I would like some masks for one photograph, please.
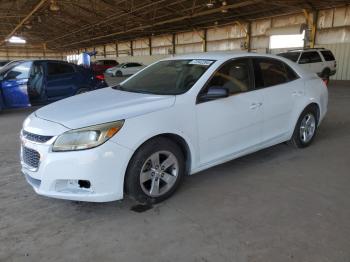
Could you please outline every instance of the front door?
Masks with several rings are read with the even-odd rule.
[[[29,61],[18,64],[11,69],[3,76],[3,80],[1,82],[1,88],[5,107],[26,107],[30,106],[29,96],[28,95],[27,84],[32,64],[33,63]]]
[[[211,87],[223,87],[229,89],[230,97],[204,102],[199,102],[196,107],[198,126],[198,140],[200,151],[200,164],[203,165],[217,162],[227,157],[237,155],[253,148],[261,142],[261,136],[263,115],[261,110],[262,102],[261,92],[254,90],[254,78],[251,61],[250,59],[245,58],[243,59],[235,59],[225,63],[219,70],[215,72],[211,79],[204,89],[205,90]]]

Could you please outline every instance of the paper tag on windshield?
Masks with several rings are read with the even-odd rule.
[[[212,64],[214,62],[211,60],[193,60],[189,62],[189,64],[198,65],[208,66]]]

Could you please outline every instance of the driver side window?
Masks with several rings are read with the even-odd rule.
[[[16,80],[29,78],[29,75],[32,64],[32,62],[28,61],[29,62],[24,62],[17,65],[7,72],[4,79],[7,80]]]
[[[208,84],[208,88],[215,87],[220,87],[228,89],[230,95],[250,91],[252,88],[250,73],[251,72],[250,59],[245,58],[243,59],[237,59],[230,61],[225,64],[217,71],[216,71]]]

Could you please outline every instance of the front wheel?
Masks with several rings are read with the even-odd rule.
[[[316,134],[317,128],[317,112],[314,107],[307,107],[302,113],[299,118],[294,131],[292,138],[290,142],[296,147],[299,148],[303,148],[309,146],[312,142]]]
[[[185,163],[183,153],[177,144],[165,138],[156,138],[146,143],[138,149],[128,165],[125,181],[125,188],[127,193],[133,198],[142,203],[157,203],[162,201],[171,196],[179,186],[185,174]]]
[[[123,75],[124,74],[120,71],[117,71],[115,74],[116,77],[122,77]]]

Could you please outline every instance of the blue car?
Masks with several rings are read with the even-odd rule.
[[[19,60],[11,63],[5,66],[0,69],[0,110],[6,108],[14,108],[27,107],[33,105],[47,104],[67,97],[93,90],[105,87],[107,86],[103,78],[94,75],[91,69],[86,68],[62,61],[50,60]]]

